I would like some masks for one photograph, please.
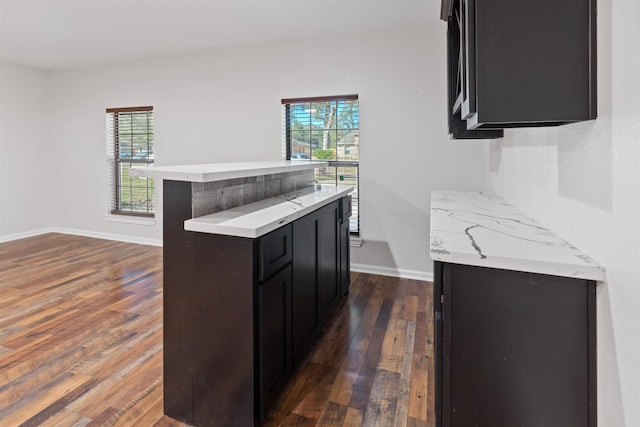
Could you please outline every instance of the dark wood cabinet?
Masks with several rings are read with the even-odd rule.
[[[240,426],[244,427],[257,424],[266,416],[296,367],[305,357],[340,298],[339,268],[341,256],[349,256],[338,248],[339,221],[338,212],[339,200],[322,207],[257,239],[184,231],[184,221],[190,218],[192,197],[190,183],[165,180],[163,184],[164,230],[164,402],[165,414],[193,425]]]
[[[293,354],[294,366],[302,361],[309,351],[322,326],[326,323],[341,297],[339,277],[340,255],[338,244],[339,225],[338,220],[338,211],[339,201],[326,206],[300,219],[293,224],[293,280],[295,284],[293,291]]]
[[[317,298],[317,261],[318,231],[317,216],[312,214],[299,219],[293,225],[293,240],[294,252],[293,281],[297,284],[292,292],[293,354],[294,363],[298,364],[304,357],[313,343],[314,333],[318,330],[319,320]]]
[[[259,284],[256,289],[256,326],[257,335],[256,350],[258,367],[257,372],[259,395],[258,409],[260,418],[266,417],[267,412],[291,376],[292,368],[291,309],[292,281],[291,266],[288,265],[266,281]]]
[[[490,132],[505,128],[561,125],[596,118],[596,0],[567,0],[560,2],[549,0],[526,2],[503,0],[443,0],[441,16],[448,24],[449,131],[454,137],[469,138],[492,133],[464,132],[483,130]]]
[[[464,74],[466,69],[464,61],[466,57],[463,45],[464,41],[462,33],[463,25],[460,16],[460,9],[463,3],[459,0],[456,4],[456,9],[448,23],[447,30],[447,103],[448,133],[454,139],[494,139],[503,137],[504,131],[500,129],[492,129],[488,130],[482,129],[471,130],[467,128],[467,121],[461,118],[461,110],[463,102],[464,90],[463,84],[466,84],[466,77]]]
[[[318,298],[320,323],[325,324],[340,299],[340,283],[338,279],[339,275],[339,259],[338,236],[339,231],[338,214],[338,201],[325,207],[318,211],[318,246],[317,250],[318,280]]]
[[[340,263],[339,268],[339,282],[341,295],[344,296],[349,293],[350,281],[350,240],[349,221],[347,220],[341,222],[339,226],[339,259]]]
[[[339,254],[339,272],[340,294],[343,296],[349,294],[350,280],[350,234],[349,221],[352,214],[352,196],[341,198],[339,204],[339,238],[338,246]]]
[[[262,237],[258,241],[258,274],[260,280],[265,280],[290,262],[292,258],[292,225],[288,224]]]
[[[595,282],[585,280],[497,269],[436,262],[434,287],[436,347],[436,425],[449,427],[466,426],[535,426],[592,427],[596,425],[596,346],[595,323]]]

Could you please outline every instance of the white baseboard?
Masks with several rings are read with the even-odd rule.
[[[132,236],[99,232],[65,228],[53,227],[51,232],[74,235],[111,240],[139,244],[162,247],[162,239],[157,239],[141,238]]]
[[[162,247],[162,240],[158,239],[154,239],[142,238],[124,235],[106,233],[83,230],[57,227],[49,227],[10,235],[0,236],[0,243],[26,238],[48,233],[57,233],[73,235],[96,238],[139,244]]]
[[[427,281],[433,282],[433,273],[431,272],[384,267],[361,264],[351,263],[351,270],[355,272],[360,272],[364,273],[388,276]]]
[[[17,240],[36,236],[48,233],[53,232],[53,228],[49,227],[48,228],[44,228],[32,230],[24,232],[11,234],[2,236],[0,236],[0,243],[2,243]]]

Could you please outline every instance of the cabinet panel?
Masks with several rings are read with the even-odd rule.
[[[459,0],[456,0],[456,12],[449,21],[447,29],[447,73],[448,77],[447,104],[448,130],[449,135],[454,139],[490,139],[501,138],[504,134],[503,130],[496,129],[492,130],[481,129],[473,130],[467,129],[467,121],[461,118],[462,88],[463,77],[462,56],[466,54],[462,47],[464,40],[461,40],[461,33],[462,17],[459,10],[460,5]]]
[[[516,2],[509,0],[443,0],[441,17],[447,21],[449,133],[455,138],[496,137],[491,132],[506,128],[553,126],[596,118],[597,93],[596,38],[596,0],[541,0],[534,2]],[[489,133],[475,133],[481,129]]]
[[[291,261],[292,257],[292,241],[291,239],[292,227],[290,223],[260,238],[258,246],[259,250],[258,256],[259,280],[265,280],[285,265]]]
[[[254,240],[229,236],[200,233],[193,233],[193,257],[194,272],[192,283],[183,282],[187,299],[167,303],[184,306],[186,315],[182,320],[183,333],[191,342],[191,351],[184,350],[179,357],[191,365],[193,402],[192,400],[193,420],[188,423],[195,425],[246,426],[251,424],[255,407],[254,390],[254,280],[256,275],[254,265],[256,245]],[[228,420],[229,413],[237,414],[232,420]]]
[[[191,204],[192,196],[190,183],[167,180],[163,182],[164,217],[163,226],[163,336],[164,344],[163,349],[164,413],[180,420],[193,423],[193,380],[192,376],[193,368],[190,363],[190,359],[183,356],[194,351],[191,335],[185,333],[184,324],[188,327],[187,331],[192,330],[193,325],[190,313],[185,304],[190,298],[190,290],[188,284],[194,283],[193,272],[193,233],[186,232],[183,225],[185,220],[191,217]]]
[[[318,293],[320,324],[325,323],[338,302],[340,295],[340,289],[338,277],[338,269],[339,265],[338,252],[338,202],[335,202],[318,210],[318,249],[317,253],[318,273]]]
[[[349,224],[348,219],[339,225],[340,230],[339,237],[339,263],[340,261],[339,272],[340,292],[343,296],[349,294],[350,278],[350,239]]]
[[[266,416],[274,401],[291,374],[291,266],[287,266],[273,277],[257,287],[257,301],[258,313],[256,317],[259,343],[258,345],[259,383],[258,387],[260,392],[259,404],[259,414],[262,419]]]
[[[317,244],[317,219],[314,212],[293,223],[293,281],[295,285],[292,290],[292,322],[293,352],[294,363],[298,362],[304,355],[309,346],[312,336],[318,325],[317,282],[316,260]]]
[[[475,27],[476,37],[475,44],[468,48],[476,51],[476,66],[471,70],[475,75],[477,87],[478,123],[523,122],[571,122],[595,118],[595,99],[592,103],[590,97],[596,94],[590,90],[591,72],[591,49],[589,36],[592,1],[584,0],[517,2],[506,0],[492,0],[477,3],[475,9],[477,23]],[[464,0],[474,4],[474,0]]]
[[[443,269],[436,268],[436,280],[441,280],[444,300],[440,324],[436,308],[436,340],[436,370],[440,378],[436,383],[442,426],[527,426],[554,425],[567,427],[595,425],[594,379],[595,375],[595,341],[591,330],[596,315],[593,309],[594,283],[589,281],[505,270],[446,264]]]

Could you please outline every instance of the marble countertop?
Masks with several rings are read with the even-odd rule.
[[[579,250],[511,205],[499,196],[490,193],[443,191],[431,191],[431,222],[430,253],[432,260],[453,263],[521,271],[599,281],[605,281],[605,269]]]
[[[203,216],[186,220],[184,224],[184,230],[191,231],[254,238],[262,236],[319,208],[351,193],[353,188],[349,186],[315,185],[315,186],[226,210]]]
[[[147,168],[138,168],[134,167],[130,169],[130,175],[135,176],[178,181],[197,182],[208,182],[288,172],[292,172],[326,166],[328,162],[323,162],[303,160],[280,160],[277,161],[225,163],[161,166],[151,166]]]

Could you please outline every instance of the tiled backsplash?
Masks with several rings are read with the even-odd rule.
[[[192,183],[192,217],[197,217],[232,208],[308,187],[314,184],[314,169],[300,171],[250,177],[202,183]]]

